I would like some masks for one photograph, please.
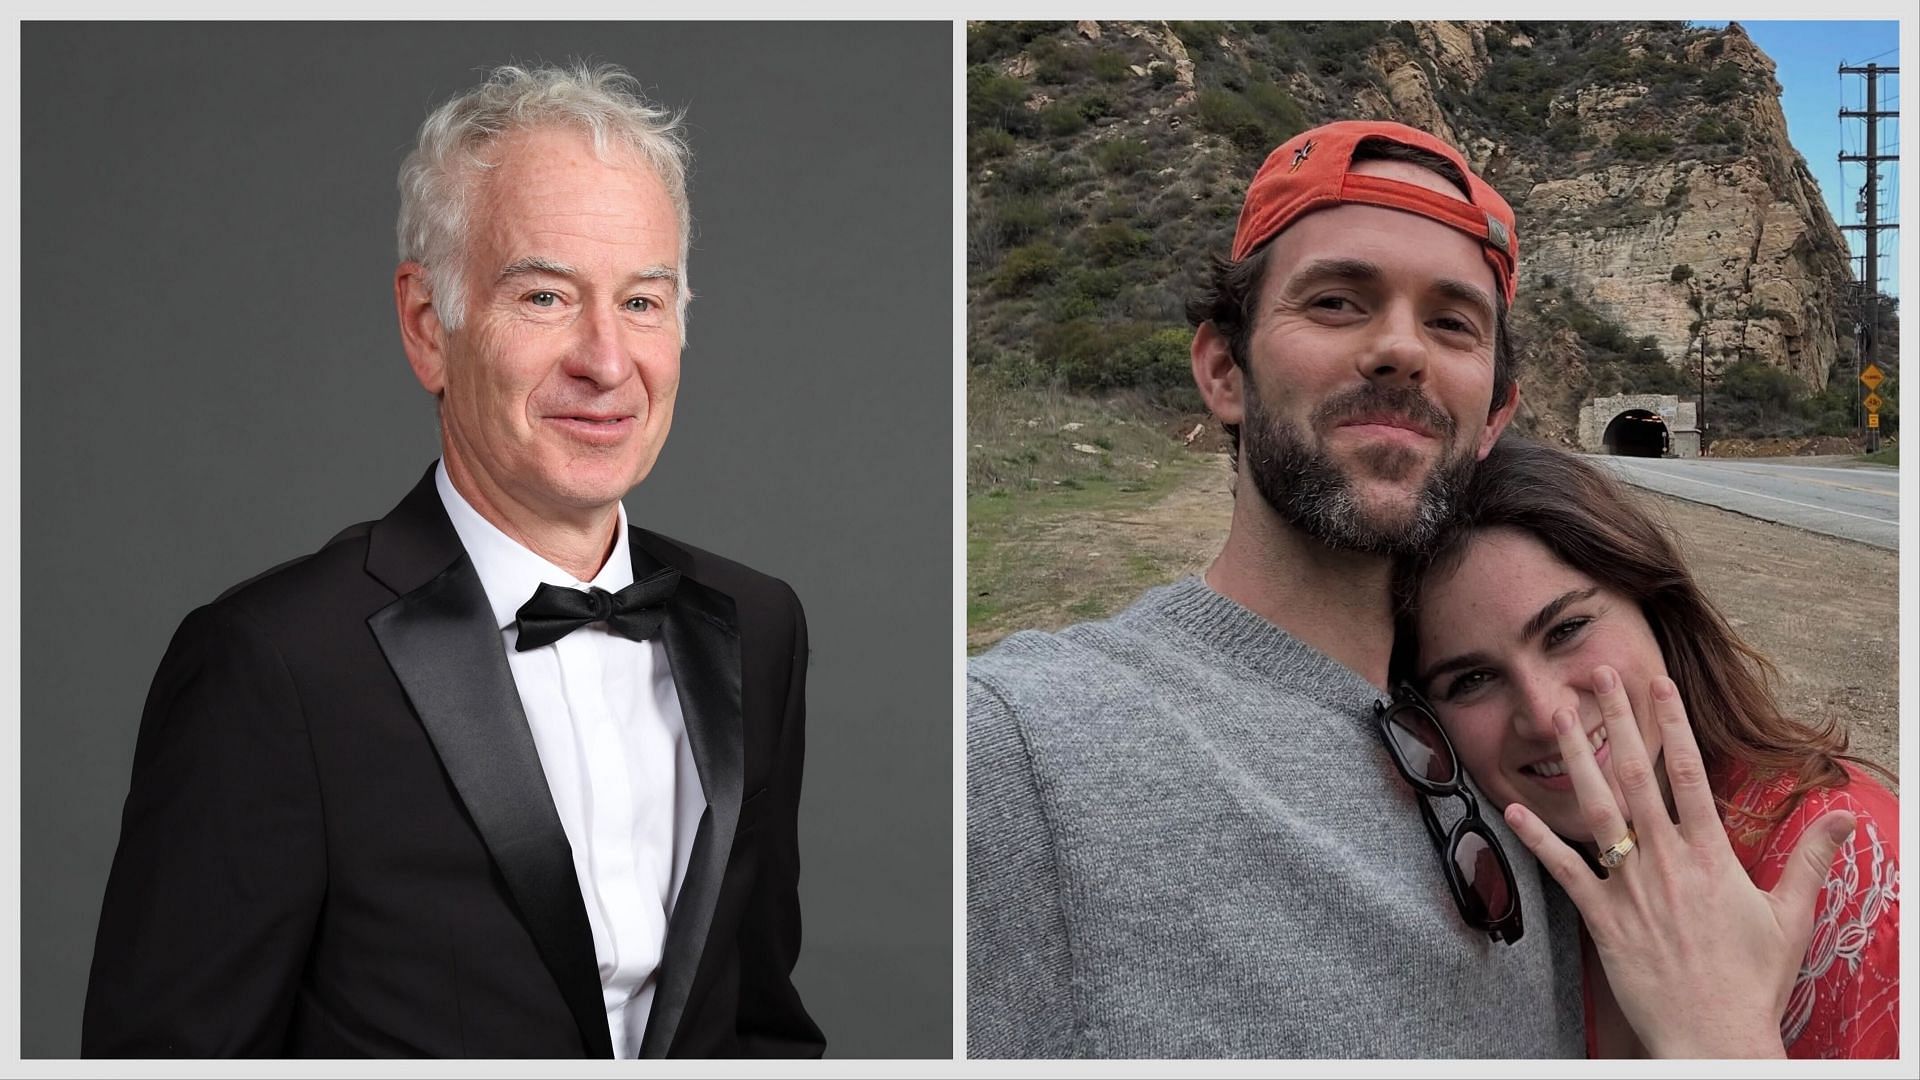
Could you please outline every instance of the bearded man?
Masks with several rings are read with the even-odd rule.
[[[1233,439],[1239,476],[1227,543],[1204,574],[1149,591],[1117,617],[1052,633],[1016,633],[968,665],[968,1052],[974,1057],[1538,1057],[1582,1054],[1578,953],[1570,906],[1547,903],[1539,870],[1497,818],[1442,828],[1437,811],[1457,802],[1414,792],[1380,738],[1376,708],[1386,690],[1392,638],[1391,559],[1428,543],[1447,519],[1455,490],[1504,429],[1518,404],[1505,320],[1514,295],[1517,243],[1510,206],[1441,140],[1396,123],[1340,122],[1305,132],[1273,151],[1250,184],[1230,253],[1190,305],[1193,373],[1205,402]]]

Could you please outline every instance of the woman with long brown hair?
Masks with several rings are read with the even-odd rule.
[[[1885,771],[1848,753],[1844,729],[1785,716],[1770,690],[1773,667],[1739,638],[1693,580],[1668,532],[1612,478],[1575,455],[1509,436],[1479,465],[1462,495],[1456,525],[1432,551],[1399,567],[1395,673],[1426,698],[1462,764],[1581,910],[1590,1056],[1689,1053],[1714,1045],[1770,1051],[1768,1039],[1700,1037],[1687,1003],[1702,999],[1718,1003],[1722,1015],[1777,1016],[1781,1051],[1794,1057],[1896,1057],[1898,1000],[1897,801],[1868,771]],[[1818,834],[1835,837],[1853,827],[1829,865]],[[1811,944],[1801,956],[1808,907],[1814,920]]]

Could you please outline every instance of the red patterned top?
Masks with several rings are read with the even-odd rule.
[[[1723,795],[1722,819],[1735,852],[1757,887],[1772,890],[1806,828],[1830,809],[1846,809],[1856,816],[1856,829],[1835,860],[1817,904],[1815,932],[1792,989],[1782,1023],[1782,1037],[1789,1059],[1896,1058],[1898,1053],[1899,968],[1897,866],[1899,812],[1897,798],[1877,781],[1848,763],[1849,784],[1842,788],[1815,788],[1779,821],[1767,821],[1763,815],[1784,803],[1796,780],[1786,774],[1753,781],[1737,765],[1714,777],[1713,789]],[[1588,1057],[1598,1056],[1596,1013],[1589,972],[1584,972]]]
[[[1814,937],[1794,983],[1782,1024],[1782,1036],[1789,1058],[1894,1058],[1898,1056],[1899,963],[1897,871],[1899,813],[1897,798],[1878,782],[1849,764],[1850,783],[1841,788],[1815,788],[1776,823],[1758,816],[1783,804],[1795,781],[1790,775],[1749,781],[1739,770],[1729,770],[1713,788],[1723,794],[1723,820],[1735,851],[1757,887],[1772,890],[1806,827],[1830,809],[1848,809],[1857,819],[1855,831],[1834,862],[1817,904]]]

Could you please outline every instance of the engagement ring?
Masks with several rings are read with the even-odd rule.
[[[1634,850],[1636,843],[1636,834],[1630,826],[1623,838],[1600,853],[1598,860],[1601,866],[1609,870],[1616,868]]]

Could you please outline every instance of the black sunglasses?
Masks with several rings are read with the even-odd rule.
[[[1375,718],[1395,766],[1417,793],[1421,815],[1437,852],[1459,912],[1468,926],[1487,932],[1495,941],[1518,942],[1523,932],[1520,905],[1514,876],[1504,851],[1478,811],[1477,800],[1465,782],[1456,754],[1429,704],[1409,684],[1401,683],[1395,690],[1392,702],[1375,703]],[[1430,800],[1455,796],[1465,801],[1466,813],[1449,831],[1443,828]]]

